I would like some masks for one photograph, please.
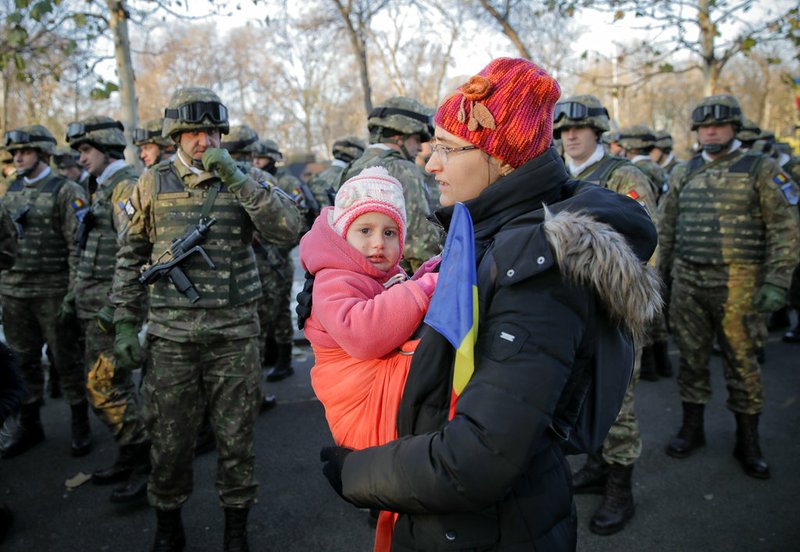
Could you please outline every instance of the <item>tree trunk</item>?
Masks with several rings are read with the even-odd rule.
[[[372,110],[371,91],[371,86],[369,76],[365,34],[362,28],[363,22],[360,23],[358,28],[354,27],[351,17],[352,12],[349,7],[347,8],[338,0],[333,0],[342,18],[355,55],[358,63],[363,96],[363,101],[367,117]]]
[[[135,90],[135,80],[131,56],[127,22],[129,15],[124,0],[107,0],[110,13],[110,29],[113,37],[116,63],[120,86],[121,119],[125,128],[126,141],[130,144],[126,149],[125,156],[128,163],[135,166],[138,161],[135,150],[132,146],[132,133],[137,124],[137,104]]]

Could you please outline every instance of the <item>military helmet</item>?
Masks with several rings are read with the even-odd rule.
[[[398,96],[388,99],[373,109],[369,114],[367,123],[371,134],[374,135],[384,129],[390,129],[400,134],[407,135],[419,134],[423,142],[430,141],[433,135],[433,125],[432,118],[434,110],[411,98]]]
[[[162,135],[163,124],[164,118],[157,118],[145,121],[141,126],[134,129],[132,137],[134,146],[141,146],[147,144],[154,144],[164,148],[172,147],[175,143],[168,137]]]
[[[736,138],[741,141],[747,143],[751,143],[760,138],[761,130],[759,126],[752,120],[747,118],[743,118],[743,122],[739,130],[736,135]]]
[[[555,138],[560,138],[562,129],[578,127],[589,127],[600,133],[608,131],[610,128],[608,111],[602,105],[597,97],[590,95],[579,95],[566,98],[555,105],[553,117],[554,117],[553,133]]]
[[[232,153],[254,153],[258,148],[259,142],[259,138],[254,129],[247,125],[237,125],[231,127],[225,141],[222,141],[221,146]]]
[[[365,149],[365,145],[363,141],[353,136],[349,136],[335,141],[332,148],[334,158],[349,162],[360,157],[363,153]]]
[[[674,144],[673,139],[671,135],[668,131],[664,130],[658,130],[654,132],[655,140],[654,146],[664,151],[672,151]]]
[[[83,144],[87,143],[100,150],[112,149],[117,150],[123,149],[127,146],[122,123],[106,116],[91,116],[79,121],[69,123],[67,127],[66,139],[70,147],[77,150]]]
[[[56,167],[65,169],[78,166],[79,156],[76,151],[69,146],[57,146],[54,151],[53,158]]]
[[[619,132],[620,136],[618,142],[620,146],[627,150],[641,150],[651,148],[655,146],[656,138],[654,131],[645,125],[633,125],[633,126],[622,128]]]
[[[258,146],[256,147],[253,155],[256,157],[268,157],[272,159],[276,162],[280,161],[284,158],[276,141],[269,139],[263,139],[258,142]]]
[[[41,125],[36,124],[21,127],[12,130],[5,133],[3,145],[7,151],[12,153],[15,151],[25,149],[34,149],[52,156],[56,146],[56,140],[47,128]]]
[[[615,130],[611,130],[604,132],[601,136],[601,143],[606,144],[610,144],[619,142],[620,135],[619,131]]]
[[[227,134],[229,130],[228,109],[223,105],[219,96],[209,89],[197,87],[190,87],[176,90],[165,109],[162,136],[171,138],[177,142],[175,135],[183,131],[216,130],[223,134]]]
[[[691,117],[692,125],[690,130],[697,130],[698,127],[704,124],[718,124],[731,123],[737,131],[743,125],[743,116],[738,102],[732,95],[722,95],[710,96],[703,98],[692,112]]]

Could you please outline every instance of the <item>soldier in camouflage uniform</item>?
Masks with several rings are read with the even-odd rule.
[[[57,146],[53,159],[53,163],[59,174],[64,177],[80,185],[88,196],[95,190],[90,190],[91,175],[79,165],[79,154],[74,150],[68,146]]]
[[[262,245],[260,258],[268,262],[261,272],[265,298],[261,306],[261,314],[266,328],[262,328],[264,352],[263,359],[263,367],[269,367],[265,380],[271,382],[280,381],[292,375],[294,371],[292,364],[292,352],[294,331],[291,314],[291,298],[294,269],[294,264],[291,257],[291,251],[299,242],[299,234],[297,240],[287,244],[275,244],[259,236]],[[273,140],[267,139],[259,142],[259,146],[253,154],[253,162],[256,167],[272,175],[277,182],[278,187],[290,196],[304,216],[303,233],[307,230],[319,211],[319,205],[307,186],[278,164],[284,159],[278,144]]]
[[[73,288],[78,257],[74,255],[74,236],[79,217],[84,211],[89,199],[78,185],[53,173],[49,163],[57,141],[46,128],[40,125],[32,125],[6,132],[4,147],[14,155],[17,177],[2,200],[16,224],[18,239],[18,253],[14,266],[0,275],[0,292],[3,302],[3,325],[8,343],[19,355],[22,375],[29,391],[21,410],[19,427],[2,448],[2,456],[7,458],[21,454],[45,438],[39,412],[42,401],[44,378],[41,362],[42,347],[46,343],[52,353],[65,398],[71,409],[72,431],[71,453],[75,456],[86,455],[92,448],[86,396],[83,358],[78,343],[79,332],[75,324],[61,323],[58,316],[64,299]]]
[[[658,130],[654,132],[655,138],[655,143],[650,153],[651,159],[663,169],[667,174],[667,178],[680,161],[675,156],[673,150],[673,139],[670,133],[665,130]]]
[[[431,213],[431,200],[425,173],[415,162],[416,155],[422,143],[430,141],[433,131],[431,120],[433,110],[412,99],[403,97],[392,97],[373,109],[368,118],[368,127],[370,134],[370,144],[360,158],[352,164],[343,177],[343,181],[360,173],[364,168],[377,165],[384,166],[390,174],[403,184],[408,224],[401,266],[409,273],[416,271],[422,263],[441,251],[441,231],[427,219]]]
[[[262,286],[263,294],[258,303],[258,312],[261,330],[258,340],[260,363],[264,368],[268,348],[276,349],[275,332],[276,326],[280,327],[277,333],[281,340],[281,347],[285,350],[275,356],[280,356],[281,366],[288,366],[292,372],[291,361],[292,335],[291,331],[287,334],[283,325],[274,323],[283,313],[278,312],[278,305],[283,306],[283,300],[288,303],[291,286],[286,292],[287,282],[291,285],[293,264],[285,252],[291,249],[270,243],[255,231],[253,237],[253,246]],[[241,170],[256,180],[274,186],[278,185],[276,178],[271,174],[255,167],[251,163],[253,154],[259,150],[259,141],[257,133],[247,125],[232,126],[222,146],[230,152],[231,156],[239,162]],[[275,395],[265,395],[261,404],[261,411],[269,410],[276,405]],[[284,185],[294,185],[290,179],[284,179]],[[288,322],[291,327],[291,317],[289,312]]]
[[[739,130],[736,135],[736,139],[740,141],[741,145],[740,149],[744,152],[749,151],[760,137],[761,131],[759,125],[752,120],[747,118],[743,118],[743,122]]]
[[[92,116],[67,125],[67,137],[70,147],[79,153],[81,163],[93,177],[97,188],[80,223],[76,237],[80,257],[74,288],[74,300],[70,306],[79,320],[85,339],[85,357],[88,368],[87,383],[88,397],[95,413],[111,431],[118,447],[117,460],[110,466],[97,469],[92,473],[92,482],[99,485],[127,482],[111,493],[111,502],[127,502],[145,497],[149,468],[149,444],[142,419],[132,375],[132,366],[118,363],[113,354],[113,307],[109,299],[118,247],[118,235],[126,230],[128,218],[124,209],[138,178],[138,173],[123,160],[126,141],[121,123],[105,116]]]
[[[608,130],[601,135],[601,142],[610,156],[620,157],[624,155],[623,149],[619,144],[620,132],[616,130],[612,131]],[[600,103],[598,99],[597,103]]]
[[[645,125],[635,125],[620,130],[619,144],[623,149],[626,156],[635,166],[648,176],[658,201],[668,188],[667,172],[650,157],[656,142],[655,133]],[[666,321],[666,314],[663,312],[654,318],[642,343],[642,354],[640,378],[647,381],[657,381],[659,376],[668,378],[672,377],[672,369],[668,354],[668,340],[669,336]]]
[[[683,422],[678,434],[670,441],[666,451],[670,456],[683,459],[705,444],[703,424],[704,408],[711,396],[709,358],[715,335],[719,342],[729,395],[727,406],[735,414],[737,429],[734,453],[748,476],[765,479],[771,474],[759,446],[758,424],[763,405],[763,392],[760,367],[756,357],[756,341],[764,321],[762,314],[776,310],[784,305],[792,271],[798,261],[798,230],[797,187],[781,171],[775,160],[755,152],[742,152],[735,136],[742,123],[742,115],[737,100],[728,94],[705,97],[692,112],[692,129],[697,131],[701,152],[671,174],[669,191],[663,200],[659,229],[660,249],[658,267],[663,279],[672,281],[671,325],[680,353],[679,387],[683,408]]]
[[[3,147],[0,150],[0,199],[4,196],[8,187],[15,179],[15,174],[16,170],[13,159],[13,155]]]
[[[147,169],[175,154],[175,144],[170,138],[162,136],[163,118],[158,118],[145,121],[141,127],[134,128],[133,135],[133,144],[139,148],[139,157]]]
[[[130,220],[118,251],[112,296],[116,334],[114,352],[118,362],[133,365],[142,362],[142,350],[137,334],[147,290],[139,280],[150,282],[147,327],[150,359],[142,387],[145,423],[152,442],[151,456],[152,468],[147,497],[158,513],[154,550],[183,550],[185,540],[180,509],[192,492],[192,462],[196,435],[207,404],[210,412],[218,449],[217,488],[225,513],[225,549],[247,550],[247,514],[256,494],[254,446],[254,428],[260,399],[257,302],[262,293],[252,245],[252,228],[275,243],[293,243],[301,223],[298,211],[286,195],[243,174],[226,150],[219,147],[221,136],[229,131],[228,111],[214,92],[204,88],[177,89],[165,110],[163,134],[179,146],[175,157],[153,166],[140,177],[125,208]],[[147,279],[158,266],[170,271]]]
[[[786,310],[787,327],[790,323],[788,313],[788,308],[794,309],[797,321],[793,327],[783,335],[782,340],[787,343],[800,343],[800,264],[793,271],[791,283],[787,299],[788,307]],[[800,183],[800,158],[782,152],[778,160],[781,165],[784,172],[791,176],[796,184]]]
[[[15,227],[7,210],[0,201],[0,270],[6,270],[12,267],[15,260],[17,249],[17,237]]]
[[[364,142],[353,136],[335,140],[332,148],[333,160],[330,166],[312,177],[308,182],[308,186],[320,206],[332,205],[336,193],[342,180],[343,174],[349,165],[363,154],[365,147]]]
[[[607,111],[596,97],[589,95],[567,97],[556,104],[554,112],[554,138],[561,139],[567,159],[566,165],[573,178],[593,182],[636,200],[654,217],[656,213],[656,202],[648,177],[628,160],[607,154],[600,138],[609,130],[609,119]],[[590,520],[590,531],[604,536],[621,530],[634,513],[631,478],[634,465],[641,453],[641,437],[634,406],[635,402],[634,390],[640,375],[641,344],[637,344],[637,351],[633,374],[619,414],[602,446],[602,450],[589,455],[584,466],[573,475],[573,488],[576,493],[603,493],[603,501]]]

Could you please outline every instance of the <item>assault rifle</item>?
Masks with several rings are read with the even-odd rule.
[[[138,281],[144,285],[152,284],[165,275],[177,290],[189,299],[192,304],[196,302],[201,298],[195,287],[180,265],[186,259],[197,252],[203,258],[211,269],[216,269],[215,265],[202,246],[206,239],[211,226],[217,222],[215,218],[211,217],[206,220],[201,219],[198,224],[193,227],[189,227],[183,236],[174,240],[168,250],[163,253],[153,265],[144,265]],[[167,255],[171,256],[170,260],[161,263],[160,260]]]

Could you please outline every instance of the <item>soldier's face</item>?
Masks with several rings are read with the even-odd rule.
[[[715,124],[703,125],[697,128],[698,140],[701,145],[716,144],[726,144],[732,141],[735,135],[735,131],[733,125],[730,123],[724,123],[722,124]]]
[[[446,163],[439,154],[434,152],[424,168],[428,172],[434,174],[441,195],[440,202],[442,206],[448,206],[475,198],[485,189],[496,181],[500,176],[498,160],[489,156],[479,149],[472,149],[448,153]],[[452,148],[471,146],[469,142],[440,128],[436,128],[434,144]]]
[[[261,170],[265,170],[269,163],[270,159],[266,157],[254,157],[252,160],[252,165],[257,168]]]
[[[194,160],[201,161],[203,155],[208,148],[220,148],[220,132],[216,130],[207,131],[202,129],[198,131],[186,131],[181,133],[179,139],[179,144],[182,150]]]
[[[420,136],[416,134],[407,136],[403,139],[403,144],[411,159],[415,159],[417,155],[420,150],[422,144]]]
[[[159,146],[153,143],[148,143],[140,146],[139,156],[147,169],[158,162],[160,156],[161,150]]]
[[[13,151],[13,157],[14,165],[18,171],[32,170],[38,162],[39,158],[37,150],[28,148]]]
[[[92,175],[96,177],[101,175],[109,163],[109,159],[105,154],[88,144],[82,144],[77,148],[80,154],[79,163]]]
[[[399,260],[401,252],[400,239],[400,230],[392,218],[381,212],[367,212],[356,218],[349,227],[345,237],[347,242],[357,250],[373,265],[380,270],[386,271],[394,267]]]
[[[59,167],[58,170],[59,174],[64,177],[77,183],[79,180],[82,173],[82,169],[77,166],[71,166],[67,167]]]
[[[561,138],[565,153],[573,160],[577,163],[580,164],[587,160],[595,151],[597,146],[597,140],[594,129],[587,127],[574,127],[561,130]]]
[[[659,148],[653,148],[649,154],[650,159],[655,163],[659,163],[662,159],[663,156],[664,158],[664,151]]]

